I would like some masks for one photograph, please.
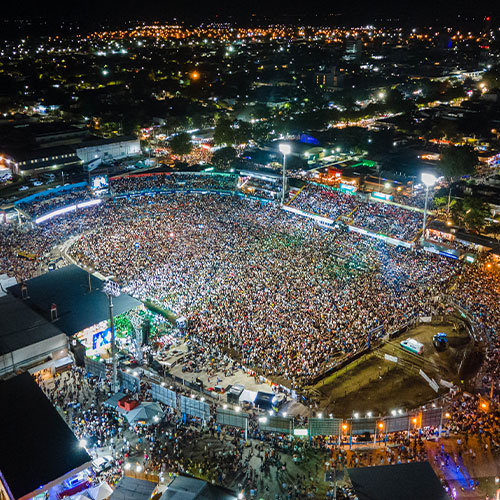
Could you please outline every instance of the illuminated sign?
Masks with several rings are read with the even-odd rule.
[[[393,197],[392,195],[379,192],[372,192],[371,195],[374,198],[383,200],[388,201],[392,201]]]
[[[357,188],[354,186],[349,184],[341,183],[340,184],[340,190],[344,192],[352,193],[356,192]]]
[[[413,248],[414,245],[412,243],[401,240],[394,238],[389,237],[385,235],[371,232],[361,228],[355,226],[349,225],[349,231],[356,232],[370,237],[378,239],[390,244],[397,246],[402,246],[406,248]],[[429,247],[425,247],[426,250]]]
[[[97,333],[93,335],[92,341],[93,345],[93,350],[95,350],[108,344],[110,344],[111,340],[111,332],[110,328],[107,328],[107,329]]]
[[[330,225],[334,223],[334,220],[324,217],[306,212],[300,210],[290,206],[284,205],[282,208],[283,210],[297,214],[297,215],[301,215],[305,217],[310,218],[320,223]]]
[[[306,428],[304,429],[294,429],[293,432],[294,436],[301,436],[303,437],[308,436],[308,429]]]
[[[90,181],[91,188],[92,190],[96,190],[105,189],[108,187],[108,179],[107,175],[97,175],[92,177],[91,178],[91,183]]]

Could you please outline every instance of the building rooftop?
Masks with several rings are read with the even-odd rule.
[[[236,500],[237,498],[231,490],[219,486],[213,485],[202,480],[196,478],[184,476],[177,476],[169,485],[159,500]]]
[[[22,148],[18,148],[8,149],[4,152],[17,161],[23,161],[33,159],[37,159],[45,157],[51,157],[61,155],[67,155],[76,156],[74,148],[70,146],[64,145],[51,147],[31,149]]]
[[[58,327],[41,316],[31,309],[24,301],[9,294],[0,297],[0,355],[10,353],[22,348],[56,336],[62,333]]]
[[[4,403],[0,415],[0,441],[1,445],[0,462],[0,471],[14,500],[27,499],[46,490],[73,474],[91,465],[91,457],[79,444],[78,440],[40,388],[27,372],[0,383],[0,400]]]
[[[70,336],[109,318],[108,300],[103,291],[104,282],[91,274],[91,292],[88,285],[89,277],[87,272],[75,265],[70,265],[26,281],[28,297],[25,301],[30,307],[49,320],[52,303],[57,305],[58,318],[53,324]],[[139,301],[128,295],[123,293],[118,297],[113,298],[114,312],[115,316],[128,311],[140,305]],[[21,286],[18,284],[8,289],[17,297],[21,297]]]
[[[420,500],[424,499],[441,500],[449,500],[441,483],[428,462],[417,462],[413,463],[348,469],[348,473],[355,492],[359,500]]]
[[[119,135],[121,136],[116,136],[109,138],[91,138],[82,142],[75,147],[78,149],[89,147],[103,146],[106,145],[111,144],[128,141],[135,141],[139,139],[134,135]]]
[[[156,483],[150,481],[139,479],[124,476],[117,484],[114,491],[108,500],[149,500],[157,485]]]

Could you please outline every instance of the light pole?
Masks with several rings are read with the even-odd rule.
[[[291,146],[288,144],[284,143],[280,143],[279,145],[279,149],[283,156],[282,180],[282,190],[281,203],[283,206],[285,201],[286,181],[286,155],[290,154],[291,150]]]
[[[423,247],[425,238],[425,231],[427,216],[428,202],[429,188],[435,185],[437,179],[435,175],[428,173],[422,173],[421,177],[422,181],[426,187],[425,203],[423,223],[422,232],[421,243]]]
[[[137,359],[140,365],[142,365],[143,356],[142,351],[143,335],[142,328],[143,324],[143,320],[138,316],[131,316],[130,319],[134,332],[136,345]]]
[[[109,315],[110,319],[111,339],[112,370],[112,392],[117,392],[117,377],[116,354],[116,347],[115,332],[113,314],[113,305],[112,298],[120,296],[120,288],[118,284],[109,280],[105,282],[103,291],[107,295],[109,303]]]
[[[84,265],[83,268],[87,271],[88,277],[88,288],[89,294],[92,290],[91,277],[91,274],[93,274],[95,270],[92,266],[88,266]]]

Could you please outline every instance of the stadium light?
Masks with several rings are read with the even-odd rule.
[[[430,173],[422,173],[421,178],[422,181],[426,187],[431,187],[435,184],[437,180],[436,176]]]
[[[424,245],[425,239],[425,230],[427,217],[428,203],[429,188],[435,184],[437,179],[435,175],[428,173],[424,172],[421,176],[422,181],[426,187],[425,203],[423,223],[422,230],[421,244]]]
[[[113,303],[112,298],[120,296],[121,291],[119,284],[108,279],[104,284],[103,290],[108,298],[109,314],[111,334],[111,343],[112,365],[112,392],[118,392],[117,381],[117,374],[116,351],[116,344],[114,322],[113,307]]]
[[[280,151],[283,155],[287,155],[291,153],[291,146],[288,144],[284,143],[280,143],[279,145],[279,149]]]
[[[290,144],[282,143],[279,144],[279,149],[283,156],[282,179],[282,190],[281,205],[284,205],[285,200],[286,182],[286,156],[290,154],[291,152],[291,148]]]

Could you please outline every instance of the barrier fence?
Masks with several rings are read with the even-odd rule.
[[[118,370],[118,379],[122,390],[127,390],[133,392],[140,392],[140,379],[134,376],[120,370]]]
[[[343,419],[335,417],[325,418],[315,417],[309,418],[307,426],[292,417],[264,414],[257,419],[259,432],[271,432],[302,437],[334,437],[335,441],[342,441],[342,437],[349,437],[349,443],[352,444],[352,437],[368,434],[376,441],[378,436],[385,436],[389,433],[398,432],[408,432],[412,430],[428,428],[441,428],[443,420],[443,409],[439,407],[397,415],[376,417],[354,417]],[[207,423],[212,416],[210,405],[201,398],[188,397],[180,394],[160,384],[152,383],[151,387],[152,399],[160,402],[174,409],[178,409],[182,415],[201,419]],[[243,429],[247,438],[250,416],[247,412],[218,407],[214,415],[217,424]],[[140,378],[119,370],[118,375],[121,388],[133,392],[138,392],[140,388]],[[85,357],[85,366],[92,375],[106,377],[106,364]]]
[[[206,402],[192,398],[186,397],[182,395],[180,397],[180,409],[181,413],[187,415],[207,421],[210,419],[210,406]]]
[[[106,367],[105,363],[91,359],[92,358],[85,357],[84,360],[86,370],[91,374],[98,377],[102,378],[106,378]]]
[[[152,384],[152,400],[159,401],[175,409],[177,408],[177,396],[176,392],[157,384]]]
[[[221,425],[226,425],[230,426],[244,429],[248,429],[248,421],[249,417],[247,413],[243,412],[238,412],[231,410],[219,408],[216,413],[216,422]]]

